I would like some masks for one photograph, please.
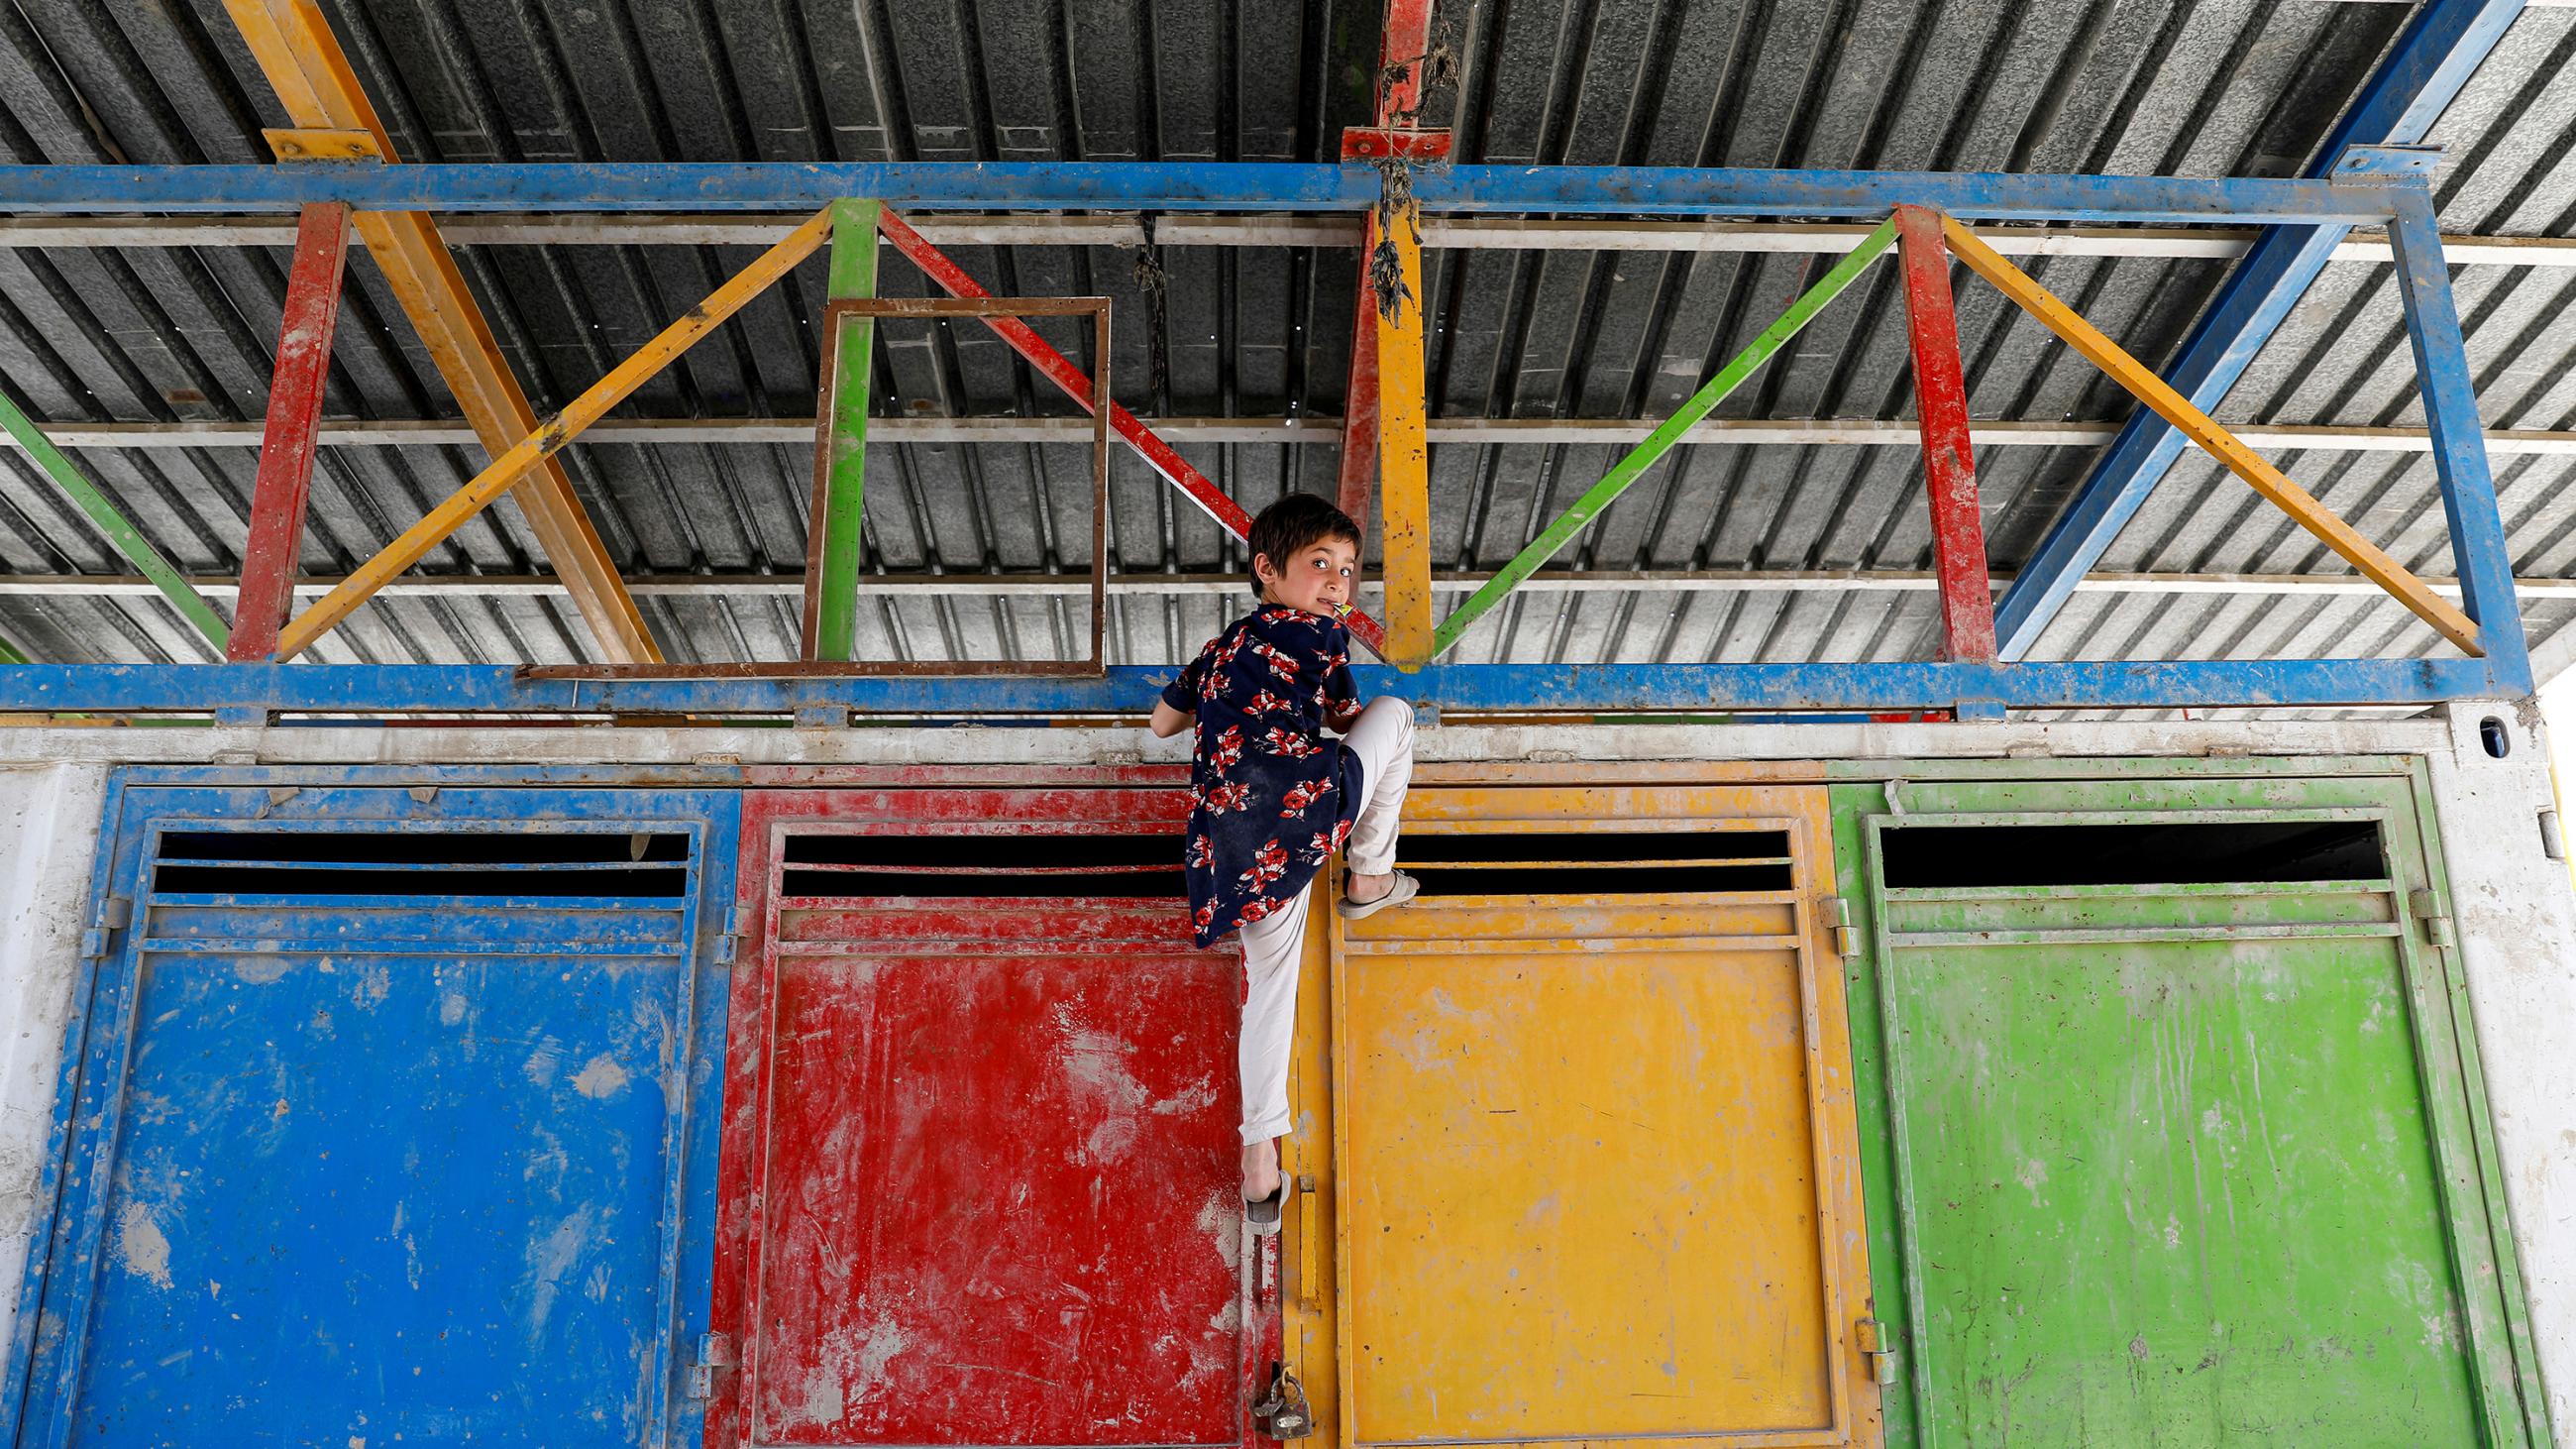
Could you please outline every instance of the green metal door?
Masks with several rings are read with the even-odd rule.
[[[1888,1443],[1928,1446],[2545,1445],[2548,1435],[2477,1072],[2474,1044],[2423,787],[2399,762],[2312,762],[2352,772],[2293,780],[2235,761],[2178,779],[2038,763],[2052,778],[1922,780],[1836,787],[1837,846],[1854,928],[1845,935],[1878,1318],[1888,1327]]]

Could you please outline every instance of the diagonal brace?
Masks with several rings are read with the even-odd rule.
[[[516,440],[537,429],[537,415],[514,376],[435,223],[425,211],[361,211],[353,218],[369,252],[489,456],[497,459]],[[392,144],[316,0],[225,0],[225,8],[295,128],[268,136],[280,159],[397,161]],[[547,460],[523,476],[516,497],[531,529],[606,660],[617,663],[659,662],[661,655],[623,579],[560,464]]]
[[[1562,515],[1459,606],[1438,626],[1433,643],[1433,657],[1452,647],[1467,628],[1537,570],[1678,443],[1699,422],[1785,345],[1895,241],[1898,224],[1891,218],[1868,235],[1658,427],[1630,451]]]
[[[1109,405],[1111,429],[1232,536],[1247,541],[1251,520],[1242,507],[1191,466],[1165,441],[1113,400]],[[1092,380],[1020,319],[993,316],[983,320],[1042,375],[1089,411],[1091,407]],[[889,208],[879,212],[879,230],[889,242],[951,296],[986,299],[992,295]],[[1351,634],[1374,651],[1384,654],[1384,630],[1376,619],[1353,608],[1342,617]]]
[[[493,460],[485,469],[295,619],[280,635],[277,658],[291,659],[527,475],[818,248],[829,233],[833,214],[829,207],[808,220],[638,350],[541,427]]]
[[[1955,220],[1944,217],[1944,234],[1951,251],[1973,270],[2223,464],[2298,524],[2472,657],[2484,656],[2476,622],[2370,541],[2048,291]]]
[[[193,624],[213,643],[219,655],[227,648],[231,630],[173,563],[160,553],[87,476],[53,444],[5,391],[0,389],[0,430],[5,430],[91,522],[93,526]]]

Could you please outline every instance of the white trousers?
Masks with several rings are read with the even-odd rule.
[[[1288,1135],[1293,1127],[1287,1085],[1309,903],[1323,880],[1320,870],[1314,882],[1275,914],[1242,927],[1239,933],[1248,981],[1239,1042],[1243,1143],[1249,1144]],[[1345,739],[1345,747],[1359,760],[1365,800],[1345,845],[1348,869],[1355,874],[1384,874],[1393,868],[1399,817],[1411,775],[1414,713],[1407,701],[1383,696],[1368,703]]]

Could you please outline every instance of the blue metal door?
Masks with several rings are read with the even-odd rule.
[[[52,1233],[38,1236],[16,1353],[20,1445],[489,1442],[660,1446],[695,1438],[689,1352],[705,1327],[724,987],[720,966],[740,798],[730,792],[500,789],[176,789],[135,787],[113,808],[89,1008],[69,1047]]]

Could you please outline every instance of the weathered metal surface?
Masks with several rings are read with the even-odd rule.
[[[1995,628],[1967,400],[1947,254],[1938,216],[1917,206],[1896,208],[1917,415],[1925,467],[1925,496],[1932,523],[1934,570],[1940,584],[1943,659],[1983,662],[1996,658]]]
[[[1854,915],[1854,1066],[1862,1097],[1874,1268],[1907,1385],[1888,1403],[1891,1442],[1948,1445],[2209,1442],[2547,1444],[2509,1235],[2500,1233],[2473,1048],[2461,1030],[2453,950],[2431,945],[2409,899],[2425,889],[2427,841],[2404,776],[2155,778],[2155,766],[2108,767],[2099,781],[1947,780],[1836,788],[1837,838]],[[2384,877],[2309,881],[2176,879],[2171,884],[1902,887],[1886,884],[1884,843],[1892,832],[1957,827],[2259,826],[2275,821],[2376,823]]]
[[[2476,622],[2433,591],[2425,583],[2222,426],[2051,293],[1953,219],[1942,222],[1951,252],[2123,387],[2198,444],[2345,561],[2385,589],[2443,636],[2473,656],[2482,653]]]
[[[291,606],[342,287],[350,214],[342,205],[305,207],[299,223],[266,415],[233,630],[227,644],[227,657],[239,663],[273,658],[278,632]]]
[[[176,788],[123,787],[94,900],[96,978],[66,1054],[57,1161],[13,1357],[25,1394],[16,1442],[55,1444],[461,1441],[681,1444],[695,1440],[697,1415],[675,1347],[702,1333],[717,1150],[712,1096],[721,1042],[722,972],[711,969],[739,797],[721,792]],[[633,847],[651,837],[678,843],[648,860]]]
[[[2495,1151],[2481,1150],[2481,1165],[2501,1189],[2488,1197],[2493,1232],[2511,1236],[2548,1410],[2560,1443],[2576,1441],[2576,1235],[2562,1230],[2576,1213],[2576,974],[2563,963],[2576,958],[2576,901],[2564,887],[2570,870],[2562,846],[2537,827],[2558,813],[2558,799],[2539,718],[2498,701],[2476,701],[2434,712],[2447,738],[2426,750],[2416,780],[2418,813],[2441,848],[2426,852],[2434,889],[2451,910],[2459,943],[2454,974],[2455,1024],[2475,1045],[2471,1098],[2489,1104]],[[2503,726],[2506,755],[2494,755],[2488,735],[2491,723]]]
[[[2532,682],[2527,645],[2515,594],[2513,558],[2505,538],[2493,477],[2484,447],[2474,378],[2469,371],[2459,318],[2427,193],[2404,198],[2390,224],[2409,339],[2441,489],[2442,501],[2466,612],[2478,622],[2479,638],[2504,693],[2527,693]]]
[[[709,212],[816,208],[855,194],[911,209],[1361,212],[1377,202],[1378,176],[1373,166],[1282,163],[1120,162],[832,163],[495,163],[356,167],[0,165],[0,212],[291,212],[312,201],[340,201],[363,210],[520,213],[598,211]],[[1457,165],[1424,169],[1415,190],[1424,212],[1760,216],[1882,216],[1902,202],[1978,219],[2163,222],[2376,221],[2389,215],[2397,183],[2381,181],[1675,167]]]
[[[820,411],[834,419],[829,440],[818,438],[805,611],[805,657],[794,663],[732,663],[683,667],[567,666],[531,672],[543,677],[584,678],[649,677],[742,678],[777,672],[805,676],[1098,674],[1104,666],[1102,642],[1106,605],[1110,401],[1111,309],[1107,297],[1005,298],[986,295],[930,298],[880,298],[871,296],[835,296],[824,306],[824,396]],[[1090,382],[1092,489],[1087,652],[1079,659],[1037,660],[1014,657],[930,663],[854,659],[851,651],[861,564],[864,551],[862,477],[872,317],[978,318],[996,324],[1027,316],[1090,317],[1099,366]],[[856,264],[842,261],[843,228],[857,224],[838,202],[834,209],[834,291],[855,289]],[[869,203],[866,245],[868,286],[873,290],[873,241],[881,209]],[[840,351],[845,333],[858,354],[843,365]],[[856,406],[839,399],[841,390],[856,385]],[[856,443],[841,442],[854,428]]]
[[[1374,666],[1354,666],[1360,689],[1463,710],[1600,712],[1728,709],[1888,711],[1949,708],[1960,700],[2001,700],[2011,705],[2125,708],[2423,703],[2500,692],[2486,660],[2388,658],[2353,660],[2244,660],[1704,665],[1432,665],[1412,675]],[[549,678],[505,666],[239,665],[27,665],[0,672],[0,711],[200,712],[229,707],[403,714],[493,710],[541,714],[790,714],[798,708],[836,706],[894,716],[1041,714],[1143,715],[1176,667],[1111,666],[1095,679],[914,678],[910,679],[796,679],[797,665],[745,665],[734,672],[775,678]]]
[[[736,979],[715,1322],[743,1345],[739,1370],[719,1374],[710,1443],[965,1445],[1227,1445],[1243,1443],[1253,1377],[1266,1368],[1264,1323],[1244,1323],[1244,1302],[1275,1303],[1276,1257],[1245,1261],[1235,1175],[1234,1041],[1242,971],[1233,953],[1192,951],[1179,875],[1183,790],[1045,787],[752,792],[747,802],[740,911],[747,967]],[[892,840],[871,859],[940,860],[1036,844],[1055,865],[831,865],[832,849]],[[1151,864],[1134,870],[1092,865],[1102,834],[1147,837]],[[905,884],[963,870],[981,894],[912,894]],[[1070,874],[1096,884],[1091,895],[1028,895]]]
[[[1614,500],[1677,444],[1848,286],[1897,239],[1896,222],[1890,221],[1874,229],[1643,440],[1637,444],[1561,516],[1440,623],[1432,653],[1445,653],[1473,622],[1550,560]],[[1977,570],[1982,584],[1983,563],[1981,550]]]
[[[1374,135],[1354,127],[1344,132],[1341,155],[1347,161],[1399,155],[1409,150],[1427,152],[1417,159],[1445,159],[1449,152],[1447,133],[1412,132],[1400,139],[1382,129],[1420,121],[1423,72],[1430,48],[1431,0],[1387,0],[1379,46],[1374,113],[1381,132]],[[1375,300],[1369,276],[1377,241],[1374,209],[1361,222],[1359,266],[1337,471],[1338,506],[1366,531],[1378,457],[1380,369]]]
[[[537,417],[427,208],[367,209],[354,220],[374,261],[490,458],[497,458],[538,427]],[[364,138],[357,151],[385,164],[398,161],[397,151],[322,9],[311,0],[226,0],[225,10],[294,127]],[[521,475],[520,506],[605,658],[621,662],[657,661],[662,655],[561,464],[547,457]],[[321,166],[330,172],[402,170],[382,164]],[[290,133],[278,154],[285,157],[296,144]]]
[[[1478,117],[1460,131],[1458,161],[1810,164],[1959,171],[2162,169],[2263,176],[2303,162],[2418,5],[2148,5],[2141,18],[2003,1],[1690,9],[1616,0],[1568,20],[1530,7],[1442,10],[1443,36]],[[960,12],[874,6],[710,8],[700,0],[639,0],[590,12],[531,7],[564,54],[561,71],[530,71],[470,7],[405,11],[363,33],[341,8],[352,63],[381,101],[405,160],[563,159],[567,133],[617,159],[1178,158],[1331,160],[1334,126],[1361,113],[1379,6],[1275,7],[1231,32],[1249,67],[1156,64],[1155,54],[1215,55],[1227,32],[1158,27],[1159,43],[1065,50],[1034,10],[968,31]],[[1633,226],[1727,247],[1725,224],[1432,216],[1427,248],[1452,224],[1570,252],[1428,254],[1433,294],[1486,309],[1432,360],[1453,414],[1573,417],[1639,416],[1616,454],[1687,390],[1715,330],[1795,291],[1792,257],[1591,252]],[[1157,253],[1171,274],[1174,410],[1235,413],[1237,441],[1205,450],[1165,428],[1182,453],[1256,509],[1283,475],[1325,490],[1357,214],[1200,213],[1156,218]],[[90,333],[33,286],[10,289],[26,320],[10,380],[48,423],[151,417],[194,351],[217,377],[262,376],[283,251],[17,253],[106,313],[164,308],[189,345],[164,354],[150,325]],[[680,214],[685,231],[633,212],[441,218],[477,295],[514,299],[491,318],[542,410],[589,380],[655,297],[687,300],[718,246],[764,246],[794,225],[776,212]],[[267,100],[232,42],[184,45],[220,9],[161,6],[133,15],[49,0],[23,10],[96,118],[32,85],[0,87],[41,150],[8,159],[267,160],[240,122]],[[1913,569],[1929,560],[1902,453],[1700,453],[1668,516],[1652,477],[1614,508],[1588,552],[1605,562],[1689,563],[1712,495],[1733,499],[1711,559],[1738,567],[1737,534],[1775,542],[1763,560]],[[789,460],[763,447],[611,449],[597,430],[566,460],[630,578],[791,577],[802,557],[801,492],[770,480]],[[1654,658],[1670,633],[1671,659],[1928,657],[1930,598],[1847,597],[1826,584],[1759,599],[1526,599],[1489,646],[1529,662]],[[2489,234],[2549,229],[2548,175],[2567,149],[2549,123],[2553,59],[2576,12],[2532,6],[2444,120],[2446,229]],[[2248,415],[2363,423],[2408,404],[2396,291],[2386,269],[2338,265],[2232,399]],[[2144,630],[2143,655],[2277,652],[2412,629],[2397,609],[2366,601],[2081,596],[2037,658],[2095,654]],[[1075,290],[1084,271],[1123,287],[1145,224],[1140,214],[922,212],[937,241],[1002,290]],[[630,409],[668,417],[810,413],[811,315],[764,304]],[[2193,256],[2055,257],[2038,274],[2148,359],[2191,323],[2249,233],[2198,233]],[[350,640],[381,660],[557,661],[590,651],[558,602],[470,596],[378,609]],[[308,569],[334,578],[478,465],[449,450],[383,448],[325,456]],[[878,492],[899,456],[940,488],[919,567],[974,574],[991,546],[1007,573],[1045,569],[1027,515],[978,507],[1016,494],[1018,449],[879,455]],[[1525,543],[1533,479],[1553,482],[1559,509],[1606,459],[1533,443],[1434,468],[1435,517],[1495,520],[1439,559],[1481,577]],[[1961,294],[1989,413],[2084,420],[2106,440],[2126,411],[2041,331]],[[2476,356],[2513,344],[2538,367],[2481,370],[2490,421],[2552,418],[2550,328],[2515,342],[2567,275],[2489,266],[2457,274]],[[2124,571],[2164,544],[2216,571],[2260,571],[2283,526],[2230,527],[2233,482],[2188,458],[2105,563]],[[247,457],[173,452],[96,461],[55,435],[122,498],[125,471],[165,470],[178,516],[137,521],[192,573],[222,561],[248,491]],[[1826,336],[1767,397],[1773,418],[1866,414],[1910,431],[1894,356],[1827,319]],[[146,659],[170,631],[155,600],[0,601],[0,629],[54,660]],[[952,328],[914,373],[880,380],[884,405],[992,415],[1021,405],[971,328]],[[2023,451],[1980,458],[1999,563],[2016,562],[2086,458]],[[697,657],[792,656],[792,621],[763,596],[654,603],[635,590],[659,628],[675,614]],[[2316,463],[2408,525],[2403,562],[2447,574],[2432,469],[2369,455]],[[2576,503],[2565,462],[2495,458],[2525,569],[2566,574],[2548,543]],[[1157,490],[1120,462],[1124,568],[1220,569],[1226,545],[1184,510],[1167,536],[1146,524]],[[418,349],[352,355],[341,380],[352,415],[398,420],[441,386]],[[422,565],[444,581],[529,572],[534,550],[505,506]],[[902,644],[918,657],[998,653],[977,603],[899,600]],[[1133,613],[1122,663],[1162,663],[1217,627],[1207,599]],[[199,268],[241,306],[244,333],[167,281]],[[258,415],[237,382],[175,429]],[[36,519],[85,571],[108,565],[80,532]],[[644,76],[676,100],[663,127],[634,98]],[[1258,421],[1313,447],[1240,446]],[[2534,602],[2535,638],[2572,616],[2568,605]],[[775,83],[803,61],[830,78],[817,89]],[[747,96],[756,124],[728,123],[724,94]],[[999,287],[1041,265],[1074,280]],[[1502,342],[1490,356],[1470,343],[1489,317]],[[2020,240],[2052,251],[2068,238],[2034,227]],[[256,219],[282,248],[292,215]],[[125,30],[149,70],[115,61]],[[1217,234],[1285,251],[1204,247]],[[907,651],[863,630],[877,658]]]
[[[1879,1408],[1852,1326],[1869,1312],[1841,985],[1819,905],[1833,893],[1825,793],[1820,788],[1682,786],[1421,789],[1409,804],[1403,864],[1445,884],[1404,910],[1336,926],[1332,1003],[1341,1445],[1618,1440],[1629,1443],[1876,1444]],[[1475,883],[1509,864],[1441,865],[1480,853],[1491,856],[1575,852],[1587,859],[1552,896]],[[1673,888],[1669,866],[1617,864],[1618,860],[1713,857],[1788,883],[1786,889]]]
[[[1373,309],[1377,371],[1377,437],[1382,566],[1386,613],[1383,658],[1407,672],[1419,669],[1434,653],[1428,479],[1429,457],[1426,439],[1425,318],[1429,301],[1425,293],[1418,208],[1411,199],[1407,169],[1398,166],[1385,179],[1386,192],[1373,214],[1374,248],[1368,260],[1364,299]]]
[[[2185,437],[2152,409],[2137,408],[2109,450],[2093,465],[1998,605],[2004,655],[2017,658],[2027,652],[2187,446]],[[2331,175],[2351,145],[2421,142],[2524,8],[2524,0],[2435,0],[2416,14],[2317,153],[2315,175]],[[2176,389],[2203,411],[2214,411],[2323,270],[2351,229],[2347,223],[2329,223],[2271,228],[2235,267],[2166,372]]]
[[[276,648],[280,658],[291,658],[353,611],[386,582],[404,572],[461,526],[567,446],[576,436],[811,254],[828,235],[832,213],[826,209],[761,255],[627,357],[546,422],[500,453],[478,474],[307,609],[282,631]]]
[[[0,431],[5,431],[82,513],[106,540],[158,589],[181,614],[220,651],[229,638],[229,627],[170,561],[142,535],[115,505],[45,434],[5,390],[0,390]]]
[[[875,356],[875,322],[870,315],[827,315],[823,326],[813,494],[808,523],[808,544],[799,655],[805,660],[846,661],[854,658],[858,578],[865,564],[864,491],[870,386]],[[829,302],[873,298],[877,290],[877,219],[882,204],[872,200],[847,199],[834,202],[827,293]]]
[[[1237,541],[1247,541],[1252,519],[1230,495],[1216,486],[1122,405],[1108,401],[1104,421],[1157,471]],[[1107,349],[1102,348],[1102,377],[1090,378],[1024,323],[1010,317],[987,317],[987,323],[997,335],[1068,396],[1084,405],[1099,425],[1103,418]],[[989,299],[991,295],[949,257],[932,246],[897,215],[883,211],[879,229],[891,243],[945,291],[960,300]],[[1373,649],[1384,643],[1380,624],[1356,609],[1343,617],[1352,634]],[[1095,536],[1105,528],[1105,506],[1094,511]]]

